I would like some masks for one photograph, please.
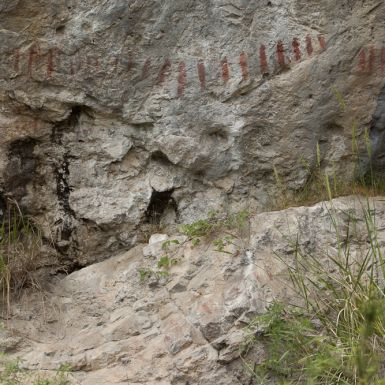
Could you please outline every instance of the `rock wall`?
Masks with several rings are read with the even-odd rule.
[[[85,264],[136,244],[142,224],[184,222],[204,216],[212,209],[237,210],[244,205],[255,210],[266,207],[275,190],[274,166],[288,186],[295,190],[303,186],[310,172],[301,166],[300,156],[315,166],[316,144],[320,143],[323,167],[350,179],[353,170],[352,127],[356,123],[358,139],[362,139],[365,129],[373,128],[371,136],[382,169],[383,95],[385,63],[384,2],[376,0],[307,1],[303,0],[144,0],[83,1],[67,0],[2,0],[0,6],[0,183],[3,197],[10,196],[17,200],[22,208],[45,225],[47,237],[52,234],[58,249],[71,260]],[[345,97],[346,109],[341,109],[331,89],[338,90]]]

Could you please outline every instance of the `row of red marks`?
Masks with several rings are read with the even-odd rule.
[[[371,47],[361,49],[358,55],[358,64],[357,69],[359,73],[366,74],[364,73],[371,74],[380,66],[382,73],[385,73],[385,47],[379,48],[373,46],[369,46]]]
[[[277,42],[275,50],[276,62],[281,69],[289,68],[288,67],[292,61],[301,61],[305,51],[310,58],[314,52],[313,41],[310,36],[306,36],[303,48],[298,38],[292,39],[291,48],[292,53],[291,58],[286,55],[287,49],[281,39]],[[59,51],[55,48],[51,48],[46,55],[46,78],[51,78],[59,61]],[[178,97],[182,97],[185,92],[187,80],[186,62],[180,61],[178,65],[177,92]],[[258,53],[260,74],[269,74],[269,63],[266,46],[261,43]],[[28,50],[27,69],[28,76],[32,77],[34,65],[40,55],[40,51],[38,47],[34,45]],[[159,70],[156,83],[161,86],[166,80],[171,71],[172,63],[170,59],[166,59]],[[239,57],[239,64],[243,80],[248,80],[250,76],[249,65],[249,59],[246,53],[242,52]],[[201,90],[206,90],[206,68],[203,60],[198,60],[197,65],[197,72]],[[226,84],[230,79],[230,66],[226,57],[220,61],[222,81]],[[152,63],[150,57],[143,63],[140,80],[144,80],[149,76]],[[16,50],[14,54],[14,71],[20,72],[20,51]],[[99,68],[99,60],[96,56],[92,58],[87,58],[87,64],[93,66],[97,71]],[[80,62],[71,61],[70,70],[71,76],[80,70]],[[109,61],[110,71],[114,71],[117,67],[119,62],[118,57],[114,57]],[[319,34],[318,39],[319,49],[322,51],[326,49],[326,42],[323,36]],[[360,58],[360,64],[366,68],[366,55],[364,51]],[[129,72],[134,66],[133,60],[128,60],[126,65]],[[374,54],[371,53],[369,57],[369,63],[372,63]],[[385,50],[383,55],[385,59]]]

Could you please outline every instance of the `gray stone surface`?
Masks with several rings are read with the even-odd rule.
[[[0,343],[11,350],[12,356],[20,356],[23,367],[36,371],[54,370],[65,362],[73,367],[74,384],[91,385],[95,384],[196,385],[249,385],[251,378],[239,357],[244,341],[245,327],[254,315],[262,314],[274,298],[296,300],[285,277],[286,267],[276,255],[290,263],[294,262],[293,244],[298,238],[300,247],[315,257],[324,258],[326,254],[337,255],[337,237],[333,221],[342,229],[354,222],[355,239],[350,244],[350,261],[365,255],[369,244],[362,210],[368,207],[366,201],[347,197],[335,200],[332,206],[328,203],[254,215],[250,218],[249,229],[243,237],[234,239],[237,247],[224,249],[230,253],[216,252],[212,240],[206,239],[196,248],[188,241],[168,253],[179,262],[169,268],[169,276],[156,278],[156,285],[152,279],[140,280],[138,269],[157,270],[157,262],[166,251],[160,249],[159,255],[144,256],[143,251],[148,245],[139,245],[128,252],[78,271],[53,283],[50,292],[25,292],[22,299],[12,304],[11,318],[7,323],[8,336],[0,335]],[[383,199],[373,199],[370,203],[372,216],[376,218],[379,247],[385,247],[385,203]]]
[[[38,1],[0,1],[0,187],[3,193],[17,199],[22,208],[41,222],[67,259],[86,264],[135,245],[144,222],[169,224],[189,221],[206,215],[209,210],[248,207],[258,210],[266,207],[275,190],[274,165],[289,188],[298,189],[307,181],[308,171],[301,166],[300,156],[315,166],[316,142],[320,143],[323,167],[350,179],[353,169],[351,133],[355,121],[363,153],[363,132],[373,127],[373,144],[382,136],[383,97],[379,97],[384,86],[384,2],[376,0],[310,1],[188,0]],[[341,111],[331,89],[334,85],[344,96],[347,108]],[[382,147],[375,146],[381,166]]]

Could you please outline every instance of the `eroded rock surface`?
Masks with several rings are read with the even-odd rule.
[[[267,205],[275,188],[274,165],[289,188],[298,189],[306,182],[309,172],[300,161],[301,156],[313,167],[316,161],[316,143],[320,142],[322,166],[350,179],[355,159],[352,155],[352,126],[356,127],[358,140],[363,138],[365,129],[373,128],[371,136],[381,169],[383,124],[384,50],[384,2],[376,0],[311,1],[187,0],[39,1],[13,0],[0,2],[0,186],[3,193],[16,199],[23,209],[45,225],[47,238],[53,237],[59,251],[75,263],[84,265],[134,245],[143,222],[169,223],[190,221],[214,209],[248,207],[259,209]],[[346,109],[342,111],[331,87],[345,97]]]
[[[222,252],[216,252],[213,240],[207,239],[195,248],[183,235],[153,236],[150,244],[137,246],[128,252],[78,271],[53,283],[50,291],[26,294],[20,301],[13,304],[11,318],[7,323],[8,339],[1,339],[3,348],[12,355],[21,357],[23,366],[31,370],[54,370],[64,363],[72,366],[74,383],[85,385],[97,384],[196,385],[246,385],[251,383],[250,375],[239,356],[244,343],[245,327],[254,316],[262,313],[275,298],[295,300],[284,274],[286,267],[277,256],[289,263],[293,263],[293,246],[298,238],[299,246],[314,256],[336,255],[338,247],[334,223],[337,222],[342,234],[354,234],[354,241],[350,241],[350,260],[364,255],[369,244],[363,212],[369,207],[378,229],[377,239],[381,248],[385,247],[385,204],[383,199],[373,199],[368,206],[364,199],[342,198],[331,203],[321,203],[311,207],[303,207],[255,215],[250,218],[250,226]],[[140,281],[139,270],[157,271],[157,263],[166,252],[162,246],[167,239],[179,241],[179,245],[172,244],[167,252],[178,261],[170,267],[168,276],[149,276]],[[257,350],[251,359],[257,360],[262,351]],[[352,226],[349,232],[345,231],[348,226]],[[220,238],[227,234],[216,234]]]

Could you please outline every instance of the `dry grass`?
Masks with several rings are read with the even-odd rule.
[[[12,200],[8,200],[8,207],[0,227],[0,289],[3,298],[3,302],[6,306],[7,311],[9,312],[10,306],[11,293],[16,293],[22,288],[26,286],[38,287],[38,283],[34,277],[34,273],[40,265],[41,253],[43,242],[42,233],[31,219],[23,215],[17,203]]]

